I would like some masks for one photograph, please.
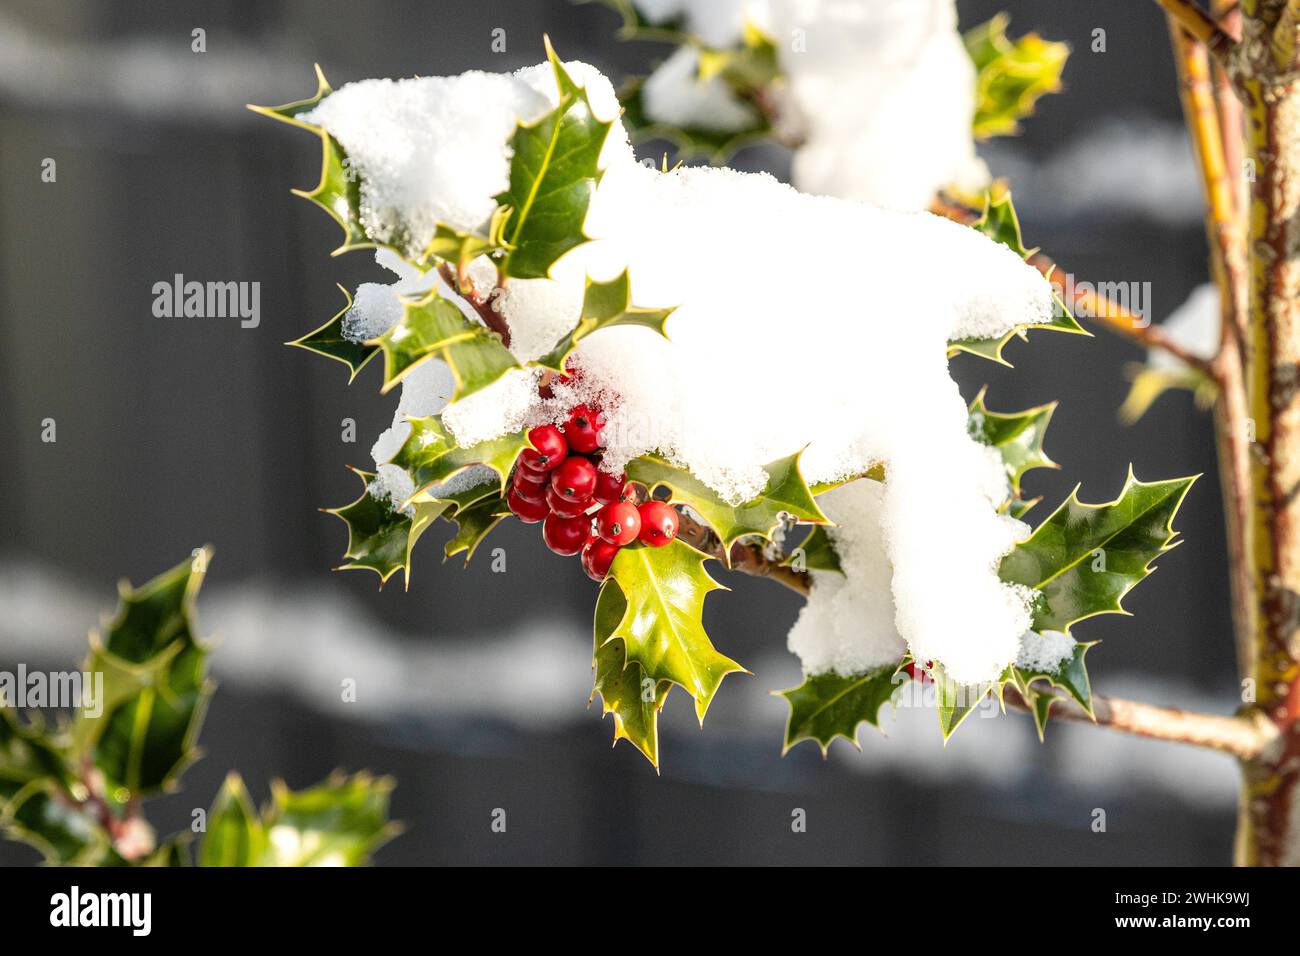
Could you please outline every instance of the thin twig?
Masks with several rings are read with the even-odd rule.
[[[1040,252],[1034,252],[1026,261],[1044,275],[1077,315],[1087,319],[1146,348],[1160,348],[1209,377],[1212,373],[1209,360],[1191,351],[1167,335],[1163,330],[1099,293],[1089,285],[1077,286],[1066,281],[1064,272],[1052,258]],[[936,200],[930,207],[934,213],[970,226],[978,220],[981,213],[950,201]]]
[[[1074,701],[1059,695],[1051,710],[1051,717],[1076,722],[1091,723],[1132,735],[1187,744],[1226,753],[1247,761],[1256,758],[1276,735],[1276,729],[1265,719],[1256,719],[1249,716],[1228,716],[1199,713],[1122,699],[1093,696],[1094,719]],[[1003,695],[1007,706],[1027,712],[1029,707],[1013,688],[1008,687]]]
[[[1237,42],[1218,21],[1190,0],[1155,0],[1169,15],[1169,16],[1195,38],[1205,45],[1210,54],[1222,60]]]
[[[504,345],[509,346],[511,339],[509,325],[504,315],[495,308],[497,287],[486,297],[481,297],[474,292],[471,283],[462,283],[446,262],[441,262],[438,266],[438,273],[451,288],[474,309],[486,326],[500,336]]]
[[[811,589],[811,577],[806,573],[767,558],[761,545],[736,542],[732,546],[730,556],[730,568],[753,576],[769,578],[782,584],[799,594],[807,596]],[[678,508],[679,524],[677,537],[698,550],[725,563],[722,543],[715,533],[684,510]]]
[[[1239,673],[1249,674],[1253,629],[1253,583],[1249,560],[1250,444],[1244,365],[1244,338],[1249,295],[1240,190],[1235,188],[1233,176],[1242,173],[1228,164],[1228,142],[1233,142],[1238,157],[1243,144],[1239,101],[1230,89],[1226,96],[1215,88],[1206,48],[1170,17],[1170,35],[1178,73],[1180,96],[1202,183],[1206,207],[1206,231],[1210,254],[1210,271],[1220,292],[1221,322],[1218,351],[1211,363],[1211,375],[1216,385],[1215,434],[1227,538],[1233,622]],[[1222,111],[1238,107],[1235,116]]]

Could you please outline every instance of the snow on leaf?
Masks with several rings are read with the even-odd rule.
[[[558,106],[534,122],[519,124],[511,141],[512,154],[508,189],[496,197],[497,204],[511,210],[501,231],[507,250],[498,264],[505,275],[518,278],[546,278],[554,262],[566,252],[588,240],[582,230],[591,198],[599,179],[598,159],[613,121],[601,122],[595,118],[585,91],[575,84],[547,41],[547,56],[554,70],[560,95]]]
[[[1047,322],[1019,325],[998,338],[960,339],[949,342],[949,354],[967,353],[1004,365],[1011,366],[1002,354],[1003,347],[1015,337],[1025,339],[1029,329],[1043,329],[1073,334],[1090,335],[1076,320],[1054,290],[1052,296],[1054,308],[1052,317]],[[972,227],[982,234],[1011,249],[1026,260],[1037,251],[1024,246],[1020,227],[1009,190],[1001,190],[996,193],[992,190],[986,193],[984,214]]]
[[[529,447],[526,430],[492,439],[467,447],[460,447],[436,415],[410,420],[411,433],[391,462],[409,471],[417,490],[412,500],[418,500],[421,492],[433,484],[442,482],[474,465],[481,464],[492,468],[500,477],[499,490],[504,493],[508,476],[520,451]]]
[[[574,350],[581,339],[601,329],[623,325],[633,325],[645,327],[665,336],[664,326],[673,309],[642,309],[632,305],[629,276],[626,268],[619,276],[608,282],[598,282],[587,278],[584,291],[582,310],[577,325],[559,341],[551,352],[537,360],[536,364],[561,372],[565,372],[565,361]]]
[[[1013,496],[1007,507],[1019,518],[1033,502],[1020,501],[1022,476],[1035,468],[1059,468],[1057,464],[1049,458],[1043,449],[1044,435],[1057,404],[1053,402],[1015,413],[999,413],[990,411],[985,403],[986,389],[981,389],[969,408],[968,427],[973,438],[998,450],[1004,463]]]
[[[418,301],[404,301],[402,319],[383,335],[365,344],[377,346],[384,354],[384,383],[381,391],[387,393],[412,370],[429,359],[438,358],[447,364],[455,381],[455,391],[450,401],[456,401],[492,384],[518,364],[495,333],[467,318],[453,302],[443,297],[434,289]]]

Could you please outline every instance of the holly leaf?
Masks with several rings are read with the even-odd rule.
[[[627,662],[638,664],[646,677],[657,681],[669,681],[681,685],[695,700],[697,717],[702,724],[708,707],[724,677],[731,672],[747,672],[742,666],[716,651],[705,632],[702,621],[704,598],[710,591],[723,589],[704,569],[705,556],[676,539],[663,547],[632,546],[621,549],[613,560],[608,580],[613,580],[627,600],[624,615],[607,640],[623,639]]]
[[[1050,689],[1045,689],[1039,684],[1046,684],[1048,688],[1065,690],[1091,718],[1093,711],[1090,682],[1085,663],[1086,652],[1098,642],[1076,643],[1071,657],[1053,672],[1038,670],[1026,670],[1013,665],[1011,669],[1011,682],[1024,701],[1028,704],[1033,715],[1040,742],[1044,739],[1045,729],[1052,705],[1061,698]]]
[[[65,757],[67,742],[58,735],[46,731],[42,723],[30,724],[20,719],[13,701],[0,702],[0,803],[10,799],[32,780],[50,779],[65,787],[70,786],[75,777],[68,769]]]
[[[782,561],[782,565],[800,571],[819,570],[843,573],[839,558],[825,526],[814,526],[802,543],[797,547]]]
[[[550,353],[537,360],[535,364],[563,373],[566,361],[581,339],[601,329],[622,325],[633,325],[648,328],[667,338],[664,326],[674,309],[649,309],[632,306],[628,272],[626,268],[620,276],[608,282],[597,282],[587,277],[581,315],[575,327],[561,339]]]
[[[447,363],[456,384],[450,401],[457,401],[495,382],[507,372],[519,366],[498,335],[485,327],[467,318],[453,302],[443,297],[434,289],[420,300],[403,302],[403,316],[390,330],[365,344],[377,346],[384,356],[384,382],[380,392],[386,393],[405,378],[409,372],[430,359],[437,358]]]
[[[999,682],[979,685],[962,684],[949,678],[942,665],[935,661],[930,666],[930,673],[935,685],[936,708],[945,745],[956,730],[990,693],[996,690],[1000,693],[1001,684],[1010,676],[1008,671]]]
[[[410,419],[411,434],[390,462],[408,470],[417,488],[417,497],[431,485],[443,482],[473,465],[483,465],[498,473],[500,494],[505,494],[509,474],[519,453],[529,446],[526,430],[492,439],[467,447],[460,447],[442,424],[438,416]]]
[[[1010,363],[1002,355],[1003,347],[1014,338],[1026,339],[1029,329],[1042,329],[1091,336],[1075,319],[1056,293],[1053,286],[1052,297],[1054,308],[1052,317],[1048,321],[1017,326],[998,338],[952,340],[948,344],[949,356],[964,352],[1010,367]],[[991,239],[1010,248],[1026,260],[1038,250],[1024,247],[1019,222],[1008,190],[986,192],[984,214],[972,227]]]
[[[546,49],[560,93],[557,107],[534,122],[518,124],[511,141],[512,154],[508,189],[496,197],[497,204],[511,210],[501,232],[507,249],[498,262],[503,275],[519,278],[546,278],[553,263],[566,252],[589,239],[583,232],[588,207],[600,176],[597,162],[612,122],[597,121],[585,90],[574,83],[547,40]]]
[[[226,778],[208,815],[206,832],[199,853],[199,865],[206,867],[245,867],[256,866],[265,852],[265,836],[260,819],[240,775],[232,772]]]
[[[510,215],[509,207],[498,206],[491,215],[486,235],[463,231],[442,223],[436,225],[434,235],[421,258],[421,264],[427,263],[430,258],[441,259],[453,265],[458,272],[480,256],[494,252],[506,245],[503,235],[504,226]]]
[[[349,383],[354,380],[362,368],[380,351],[375,344],[354,341],[344,336],[343,325],[345,316],[351,311],[354,300],[344,287],[339,285],[346,299],[346,305],[326,323],[299,339],[285,344],[302,348],[345,364],[350,370]]]
[[[735,506],[724,501],[709,487],[686,470],[679,468],[656,456],[643,456],[628,463],[624,471],[629,479],[646,485],[652,492],[659,487],[670,491],[670,501],[688,506],[702,517],[723,542],[723,552],[729,564],[731,543],[747,535],[757,535],[768,540],[787,514],[804,523],[829,524],[799,470],[800,452],[771,463],[765,467],[769,480],[763,491],[751,500]]]
[[[969,408],[968,427],[971,438],[998,450],[1003,461],[1012,495],[1005,507],[1016,517],[1020,517],[1035,501],[1026,502],[1021,499],[1021,479],[1026,472],[1038,468],[1059,468],[1058,464],[1049,458],[1043,448],[1044,435],[1057,404],[1053,402],[1015,413],[996,413],[988,409],[985,400],[986,389],[981,389]]]
[[[90,758],[103,774],[106,788],[115,803],[174,787],[176,778],[199,756],[195,744],[212,689],[207,677],[207,649],[198,640],[194,619],[194,602],[211,554],[206,548],[138,589],[122,583],[118,611],[102,634],[91,634],[91,652],[83,671],[104,675],[101,706],[97,715],[87,708],[78,709],[71,733],[75,753]]]
[[[1010,18],[1006,13],[1000,13],[991,20],[967,32],[964,37],[967,50],[977,70],[976,89],[976,111],[973,121],[973,134],[980,139],[1017,133],[1020,119],[1033,114],[1036,101],[1044,95],[1060,90],[1060,78],[1070,51],[1065,43],[1045,41],[1035,33],[1030,33],[1013,42],[1006,36]]]
[[[367,569],[379,574],[381,586],[398,570],[403,571],[406,584],[409,588],[411,557],[415,544],[436,518],[452,506],[450,502],[434,499],[414,499],[407,505],[414,513],[393,509],[389,502],[378,500],[369,493],[369,486],[376,475],[359,469],[351,469],[362,481],[365,487],[358,498],[344,506],[324,511],[342,520],[348,527],[348,543],[344,555],[345,563],[336,570]]]
[[[892,698],[894,691],[910,678],[899,666],[891,665],[857,675],[842,676],[832,672],[818,675],[806,675],[801,685],[778,693],[788,701],[790,711],[786,727],[783,755],[803,740],[816,740],[825,758],[832,740],[841,736],[860,750],[856,734],[863,721],[879,728],[878,716],[881,707]]]
[[[657,719],[673,683],[667,680],[654,681],[646,677],[639,663],[627,661],[624,640],[614,635],[627,613],[627,601],[617,583],[610,579],[601,587],[596,604],[594,628],[595,643],[593,660],[594,680],[592,701],[598,693],[602,701],[602,715],[614,715],[614,744],[621,739],[627,740],[643,754],[657,770],[659,766]]]
[[[1033,629],[1067,632],[1077,622],[1102,613],[1127,613],[1121,605],[1122,597],[1153,571],[1152,560],[1176,545],[1172,521],[1196,476],[1146,483],[1136,480],[1130,467],[1123,490],[1116,500],[1095,506],[1079,501],[1077,486],[1068,499],[1002,560],[998,573],[1003,581],[1026,585],[1040,592],[1033,609]]]
[[[772,37],[749,21],[743,25],[741,45],[723,49],[704,47],[699,48],[697,78],[702,84],[719,76],[740,95],[754,94],[767,88],[781,76],[776,44]]]
[[[390,796],[395,783],[389,778],[376,778],[362,772],[348,778],[338,772],[323,783],[301,791],[290,791],[281,780],[272,784],[272,804],[261,823],[267,837],[260,865],[283,867],[329,866],[359,866],[368,864],[374,851],[400,831],[400,825],[388,821]]]
[[[509,513],[506,503],[499,495],[493,495],[482,499],[464,508],[457,510],[450,519],[457,524],[457,531],[444,548],[445,559],[462,552],[465,554],[464,563],[468,565],[476,549],[483,540]]]
[[[300,117],[314,109],[332,90],[318,64],[315,68],[318,85],[317,92],[310,98],[275,107],[248,105],[250,110],[314,133],[321,139],[323,153],[321,178],[317,186],[309,191],[293,190],[294,194],[307,199],[320,207],[334,219],[344,231],[344,242],[332,253],[336,255],[356,249],[379,245],[368,237],[361,222],[360,209],[361,202],[359,176],[351,167],[345,152],[339,143],[321,127],[304,121]]]
[[[81,811],[48,779],[34,779],[20,789],[0,807],[0,829],[11,838],[28,844],[40,852],[47,863],[61,865],[94,866],[125,865],[125,861],[113,850],[109,836],[97,823]]]

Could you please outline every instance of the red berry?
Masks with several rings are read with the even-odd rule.
[[[550,513],[545,501],[533,502],[519,495],[517,491],[512,489],[507,498],[508,505],[512,513],[526,523],[532,524],[543,520]]]
[[[568,449],[564,436],[556,426],[548,424],[533,428],[528,433],[528,439],[532,446],[521,451],[519,458],[520,464],[532,472],[545,472],[554,469],[565,459]]]
[[[567,518],[551,513],[545,519],[543,525],[543,539],[548,548],[554,553],[567,556],[579,554],[591,536],[591,520],[585,517]]]
[[[630,497],[630,488],[626,480],[625,475],[621,473],[614,475],[599,469],[593,497],[603,505],[625,500]]]
[[[544,500],[550,510],[561,517],[572,518],[583,515],[595,502],[590,498],[577,502],[569,501],[560,496],[549,484],[545,489]]]
[[[551,486],[560,497],[575,503],[592,497],[596,484],[596,467],[591,461],[582,457],[575,456],[567,458],[551,472]]]
[[[583,549],[581,559],[582,567],[589,577],[598,582],[603,581],[607,574],[614,558],[620,549],[617,545],[612,544],[599,538],[591,538]]]
[[[545,499],[545,493],[549,486],[545,477],[522,467],[516,470],[512,483],[513,492],[530,503],[542,503]]]
[[[652,547],[661,547],[671,542],[676,535],[678,528],[678,516],[675,510],[664,502],[652,500],[640,505],[639,512],[641,520],[641,527],[638,537],[641,542]]]
[[[569,447],[578,452],[587,453],[593,452],[602,445],[601,434],[604,425],[599,412],[591,409],[585,404],[579,404],[570,411],[569,416],[563,427],[564,437]]]
[[[597,534],[607,542],[621,546],[629,544],[636,540],[641,530],[642,523],[640,514],[636,506],[628,502],[616,502],[605,506],[597,513],[596,520]]]

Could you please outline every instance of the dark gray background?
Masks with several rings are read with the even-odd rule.
[[[280,103],[310,94],[317,60],[335,85],[365,77],[512,69],[541,60],[544,31],[564,57],[588,60],[617,80],[662,56],[664,48],[615,40],[616,16],[597,4],[397,1],[351,4],[282,0],[146,3],[0,2],[0,360],[0,550],[12,568],[51,568],[106,605],[121,574],[140,582],[208,541],[217,549],[206,592],[257,584],[273,593],[341,593],[406,642],[453,642],[555,619],[585,640],[594,591],[576,565],[546,554],[535,529],[508,522],[493,537],[510,553],[510,574],[440,565],[433,533],[420,546],[412,588],[376,590],[373,575],[331,573],[344,544],[344,527],[315,509],[352,499],[358,488],[344,464],[369,465],[368,445],[391,418],[394,399],[379,397],[373,368],[347,388],[342,367],[280,344],[318,325],[340,307],[337,288],[380,277],[367,253],[331,258],[338,227],[287,189],[315,184],[320,152],[311,136],[247,114],[243,102]],[[781,759],[777,727],[753,733],[727,703],[731,678],[703,732],[693,729],[682,698],[670,709],[660,778],[626,745],[609,751],[610,727],[574,704],[573,721],[524,723],[435,711],[360,722],[296,696],[227,679],[213,703],[203,740],[208,756],[187,775],[185,794],[156,803],[150,815],[164,829],[187,824],[190,806],[206,805],[228,767],[243,769],[256,795],[274,774],[304,786],[339,765],[396,774],[395,811],[410,831],[380,854],[381,863],[1226,863],[1234,816],[1229,802],[1183,799],[1177,785],[1132,775],[1092,789],[1089,766],[1064,767],[1059,741],[1094,735],[1080,750],[1104,777],[1109,732],[1066,728],[1026,751],[1028,766],[1008,781],[913,773],[904,760],[864,772],[859,754],[839,742],[825,764],[808,744]],[[1142,479],[1204,472],[1178,519],[1187,541],[1127,603],[1136,617],[1090,621],[1079,635],[1106,641],[1091,657],[1094,687],[1104,693],[1113,677],[1135,693],[1177,686],[1230,709],[1234,688],[1220,515],[1209,422],[1183,394],[1163,399],[1136,428],[1117,425],[1125,362],[1141,359],[1139,350],[1101,331],[1094,339],[1039,334],[1009,349],[1014,372],[962,357],[956,371],[967,393],[988,382],[992,408],[1009,410],[1060,398],[1047,447],[1064,469],[1031,477],[1029,490],[1059,501],[1078,480],[1091,501],[1114,497],[1130,461]],[[1151,2],[1103,0],[1082,4],[960,0],[963,26],[1009,9],[1015,31],[1036,29],[1074,45],[1063,94],[1047,99],[1016,142],[998,141],[988,155],[1028,171],[1090,143],[1101,157],[1115,118],[1128,119],[1133,149],[1179,118],[1164,20]],[[1161,319],[1205,276],[1203,233],[1193,210],[1130,210],[1079,189],[1027,191],[1019,204],[1028,243],[1044,247],[1082,279],[1151,281]],[[775,586],[730,575],[707,611],[715,644],[744,663],[781,650],[799,601]],[[178,272],[192,279],[261,281],[262,326],[243,331],[234,320],[154,319],[151,285]],[[785,174],[786,158],[774,148],[746,152],[737,164]],[[508,834],[488,832],[492,807],[511,812]],[[790,833],[791,807],[809,811],[808,833]],[[357,418],[358,444],[340,443],[339,421]],[[507,28],[508,53],[489,52],[492,28]],[[208,53],[188,51],[193,27],[206,28]],[[57,158],[57,184],[39,181],[42,158]],[[40,442],[40,421],[57,419],[58,443]],[[1088,829],[1094,807],[1108,810],[1108,833]],[[1091,30],[1107,30],[1107,53],[1090,53]],[[897,746],[864,727],[866,750]],[[760,671],[751,682],[762,691],[785,685]],[[27,851],[4,846],[0,861],[27,861]],[[793,384],[806,370],[792,361],[784,373]],[[1098,176],[1129,174],[1121,162]]]

